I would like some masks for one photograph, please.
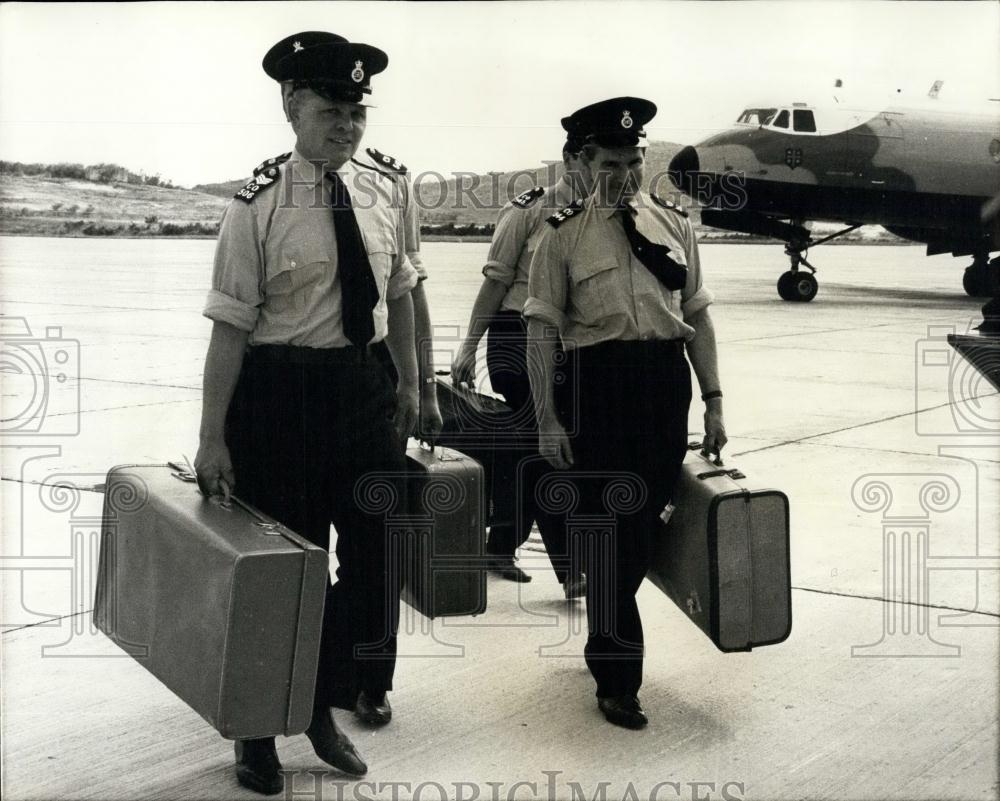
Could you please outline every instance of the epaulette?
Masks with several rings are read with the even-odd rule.
[[[548,217],[546,221],[554,228],[558,228],[561,224],[581,211],[583,207],[583,201],[578,199],[563,209]]]
[[[381,153],[377,150],[373,148],[366,148],[366,152],[370,158],[378,164],[384,166],[390,170],[404,175],[408,173],[408,168],[393,157]]]
[[[262,162],[253,172],[254,177],[249,180],[247,184],[236,193],[234,197],[248,203],[252,202],[258,193],[263,189],[275,183],[279,176],[278,167],[293,155],[289,152]]]
[[[676,212],[685,217],[688,217],[688,212],[681,207],[668,200],[660,198],[655,194],[651,193],[650,196],[655,203],[663,208]]]
[[[253,173],[254,177],[272,167],[276,167],[289,159],[293,153],[287,152],[276,157],[268,159],[263,162],[254,169]]]
[[[531,189],[524,192],[515,197],[511,202],[514,206],[523,209],[528,209],[536,200],[544,195],[545,191],[544,187],[540,186],[536,186]]]

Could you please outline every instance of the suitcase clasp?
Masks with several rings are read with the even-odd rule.
[[[281,536],[281,533],[279,529],[279,525],[277,522],[261,521],[253,521],[253,525],[263,529],[263,533],[270,535]]]
[[[701,612],[702,608],[696,591],[692,590],[686,600],[686,605],[688,613],[691,616]]]

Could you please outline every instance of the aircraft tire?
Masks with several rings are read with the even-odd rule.
[[[786,301],[809,302],[815,297],[818,291],[818,283],[812,274],[802,271],[786,271],[779,279],[777,285],[779,296]]]
[[[989,294],[988,287],[988,275],[986,270],[973,267],[969,267],[964,271],[962,281],[964,290],[969,297],[984,297]]]
[[[777,284],[777,290],[779,295],[783,300],[788,301],[796,300],[795,290],[794,286],[796,278],[796,274],[791,271],[787,271],[779,277]]]
[[[793,286],[794,300],[801,302],[809,302],[815,297],[818,291],[818,282],[812,274],[799,271]]]

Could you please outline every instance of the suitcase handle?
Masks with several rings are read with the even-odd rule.
[[[710,458],[709,452],[703,448],[703,443],[695,441],[688,444],[688,451],[698,451],[698,455],[711,464],[721,468],[724,464],[720,453],[716,453],[715,459]]]

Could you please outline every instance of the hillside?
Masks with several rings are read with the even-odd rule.
[[[1,174],[0,179],[0,234],[22,234],[44,236],[215,236],[226,200],[199,192],[184,189],[116,182],[111,183],[36,175]]]

